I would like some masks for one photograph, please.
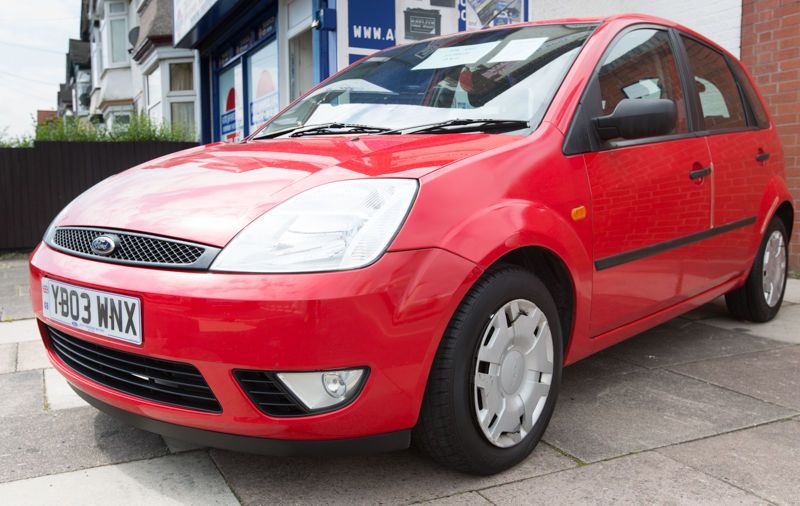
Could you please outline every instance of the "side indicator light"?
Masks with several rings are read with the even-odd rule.
[[[575,221],[579,221],[585,219],[587,215],[587,211],[585,207],[586,206],[580,206],[573,209],[572,208],[571,214],[571,218]]]

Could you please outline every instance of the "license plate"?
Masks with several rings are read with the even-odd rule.
[[[80,287],[43,278],[42,283],[42,295],[44,315],[48,318],[87,332],[136,344],[142,344],[141,323],[141,304],[138,298]]]

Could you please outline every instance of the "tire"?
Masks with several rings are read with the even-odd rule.
[[[776,316],[782,304],[787,279],[788,257],[788,236],[783,220],[774,216],[765,233],[752,267],[747,279],[744,285],[726,294],[726,304],[732,317],[737,319],[761,323],[770,321]],[[765,253],[770,243],[778,234],[781,238],[783,246],[773,258],[779,264],[782,260],[782,282],[775,283],[777,292],[771,298],[772,305],[767,301],[768,297],[765,293]],[[774,251],[774,243],[771,247]]]
[[[553,413],[561,380],[563,344],[556,305],[545,285],[532,273],[518,266],[502,266],[489,271],[479,280],[462,301],[451,320],[440,344],[429,377],[418,423],[413,432],[414,443],[437,462],[452,469],[475,475],[491,475],[512,467],[527,457],[539,442]],[[552,372],[549,376],[549,390],[545,396],[535,389],[544,387],[548,374],[532,372],[529,361],[513,364],[517,357],[511,357],[518,341],[494,349],[504,349],[504,358],[495,371],[513,371],[503,376],[498,373],[494,385],[502,394],[507,385],[518,385],[520,400],[529,393],[535,401],[527,404],[537,406],[529,416],[527,408],[518,422],[528,424],[528,428],[512,432],[499,432],[500,421],[513,421],[515,398],[504,401],[508,416],[498,419],[495,432],[500,434],[495,442],[490,441],[489,429],[482,428],[478,412],[486,414],[491,407],[477,400],[485,398],[486,390],[479,390],[475,380],[491,376],[480,374],[487,362],[477,360],[491,351],[495,336],[490,334],[504,315],[515,307],[518,317],[525,317],[518,323],[525,331],[516,332],[517,324],[506,329],[516,333],[514,339],[526,339],[533,327],[530,350],[523,360],[528,360],[533,352],[541,358],[541,346],[547,345],[545,328],[549,327],[552,346],[545,355],[551,363]],[[487,427],[488,416],[483,416],[483,427]],[[530,322],[541,321],[541,313],[546,319],[544,324]],[[497,340],[507,335],[498,330]],[[525,305],[526,300],[536,306]],[[550,366],[543,364],[542,371]]]

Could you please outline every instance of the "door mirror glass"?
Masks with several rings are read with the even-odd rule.
[[[599,137],[603,140],[618,139],[636,139],[666,135],[670,134],[675,130],[677,115],[676,103],[668,99],[658,99],[644,98],[630,99],[626,98],[621,100],[611,114],[594,118],[593,122]]]

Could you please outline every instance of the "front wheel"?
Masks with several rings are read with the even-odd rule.
[[[766,231],[749,275],[744,285],[726,294],[726,304],[732,316],[738,319],[762,323],[772,320],[777,314],[782,304],[787,278],[788,254],[788,235],[783,221],[777,217],[773,217]]]
[[[560,383],[562,364],[562,339],[556,306],[547,288],[534,274],[517,266],[505,266],[490,271],[479,280],[462,302],[452,319],[439,347],[428,381],[419,422],[414,432],[415,443],[440,463],[460,471],[480,475],[494,474],[515,465],[529,455],[540,440],[553,412]]]

